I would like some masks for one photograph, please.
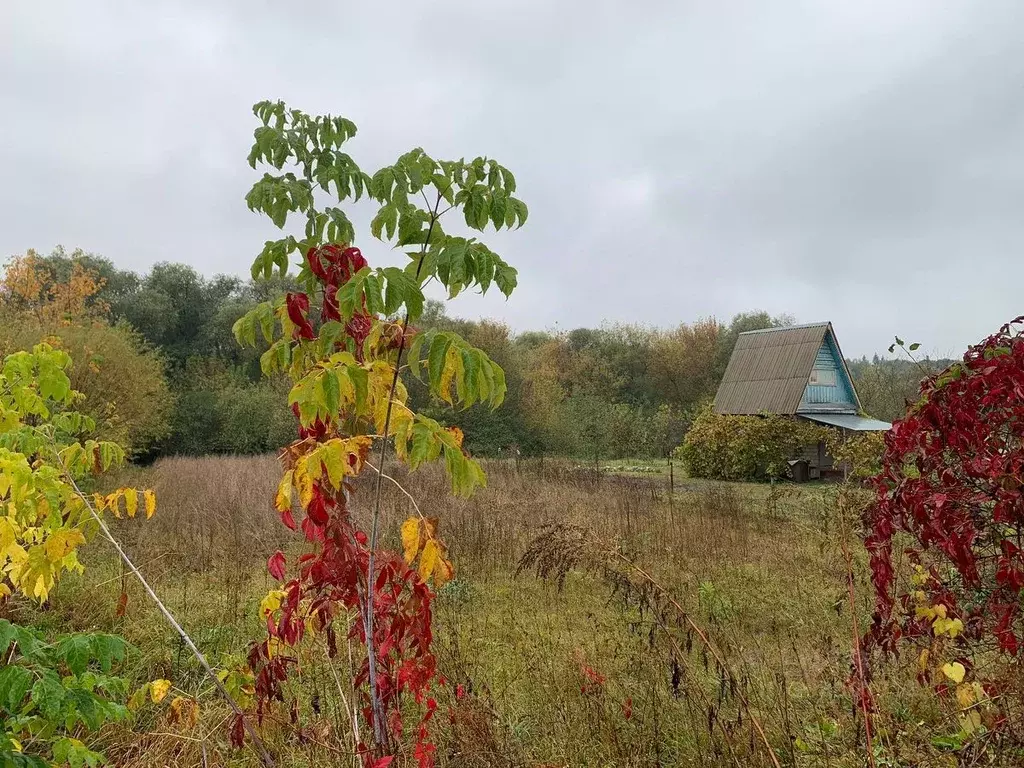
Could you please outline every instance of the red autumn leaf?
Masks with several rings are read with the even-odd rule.
[[[315,487],[313,495],[307,510],[307,515],[317,526],[325,526],[329,520],[327,509],[327,503],[325,498],[319,487]]]
[[[245,728],[243,715],[239,714],[234,717],[230,731],[230,737],[231,745],[236,748],[242,748],[245,738]]]
[[[387,756],[376,759],[372,764],[372,768],[388,768],[394,760],[394,756],[393,755]]]
[[[302,531],[308,541],[323,541],[324,537],[324,531],[323,527],[316,524],[308,516],[302,520],[301,527]]]
[[[291,530],[296,530],[296,524],[291,509],[287,509],[280,513],[280,515],[283,524]]]
[[[373,322],[372,318],[367,313],[356,313],[346,325],[345,329],[347,334],[356,342],[357,348],[361,350],[362,344],[369,335],[372,330]]]
[[[286,559],[282,552],[279,550],[268,559],[267,567],[270,574],[279,581],[283,581],[285,576]]]
[[[323,304],[321,312],[321,319],[324,321],[336,321],[340,322],[341,316],[337,296],[338,287],[333,285],[329,285],[325,287],[323,297]]]
[[[128,596],[126,591],[122,591],[119,596],[117,607],[114,616],[119,618],[125,615],[128,601]]]
[[[321,260],[320,255],[323,249],[314,248],[307,250],[306,258],[310,268],[314,275],[321,280],[326,280],[327,276],[327,272],[324,267]]]
[[[315,338],[314,331],[306,316],[309,308],[309,298],[307,294],[303,293],[294,294],[289,292],[286,296],[286,306],[289,317],[292,323],[296,326],[295,333],[296,338],[309,339]]]
[[[342,253],[338,265],[342,269],[343,279],[347,282],[356,273],[368,265],[367,261],[362,255],[360,250],[355,247],[348,247]]]

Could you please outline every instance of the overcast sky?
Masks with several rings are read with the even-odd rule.
[[[848,357],[884,350],[896,333],[938,354],[955,353],[1024,310],[1024,9],[1020,0],[731,2],[560,0],[399,2],[4,0],[0,9],[0,257],[61,244],[105,255],[122,267],[143,271],[161,259],[187,262],[203,272],[246,274],[252,258],[276,231],[267,220],[247,211],[242,198],[257,176],[245,162],[255,124],[250,105],[268,97],[308,111],[344,114],[361,129],[349,150],[370,173],[415,145],[438,157],[491,155],[514,171],[531,219],[521,231],[486,238],[520,273],[519,288],[507,302],[499,295],[468,298],[453,305],[452,314],[503,318],[516,329],[593,326],[605,321],[666,325],[755,309],[791,314],[802,322],[832,320]],[[382,244],[359,242],[374,265],[397,260]]]

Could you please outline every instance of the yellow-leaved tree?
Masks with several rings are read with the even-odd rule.
[[[86,255],[77,250],[70,255],[68,269],[59,271],[34,251],[15,257],[6,264],[0,282],[0,355],[27,349],[55,334],[61,338],[61,346],[76,364],[67,370],[72,387],[86,395],[76,408],[92,419],[96,429],[90,436],[119,443],[130,454],[142,453],[169,434],[173,401],[165,376],[165,366],[161,355],[146,344],[139,334],[124,325],[109,325],[109,308],[101,296],[105,281],[88,263]]]
[[[102,512],[153,515],[157,503],[152,491],[123,488],[106,495],[87,495],[90,478],[124,461],[124,450],[115,443],[83,438],[96,428],[91,419],[74,409],[82,396],[71,387],[68,370],[72,361],[66,352],[45,343],[8,355],[0,367],[0,600],[46,601],[63,573],[82,570],[78,550],[98,527]],[[0,730],[0,766],[97,765],[104,759],[80,740],[84,733],[129,716],[124,704],[125,682],[112,674],[113,666],[124,659],[127,643],[116,635],[78,633],[49,639],[31,628],[0,619]]]

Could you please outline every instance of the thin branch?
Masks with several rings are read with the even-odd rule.
[[[418,516],[422,519],[426,519],[419,507],[414,497],[391,475],[382,472],[370,462],[366,460],[365,464],[396,486],[402,494],[404,494],[413,506]]]
[[[366,595],[366,610],[363,618],[368,660],[368,679],[373,717],[374,736],[378,747],[387,747],[388,738],[382,705],[377,692],[376,663],[373,628],[374,580],[375,552],[378,544],[380,508],[385,464],[387,455],[388,436],[403,355],[405,350],[406,333],[409,322],[409,312],[407,307],[402,324],[402,331],[385,416],[380,445],[379,467],[375,489],[367,568]],[[439,218],[437,213],[441,198],[439,191],[417,265],[415,279],[419,279],[434,226]]]
[[[121,580],[123,576],[119,575],[106,580],[105,580],[94,585],[91,589],[96,589],[106,585],[115,581]],[[164,552],[164,553],[144,563],[143,566],[149,565],[161,559],[170,555],[176,555],[181,554],[176,552]]]

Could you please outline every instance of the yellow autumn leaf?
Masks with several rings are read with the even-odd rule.
[[[319,463],[326,471],[331,485],[336,489],[340,488],[349,466],[348,461],[348,454],[346,450],[346,440],[334,439],[322,444],[317,452]]]
[[[192,727],[196,725],[199,715],[199,706],[197,701],[189,697],[177,696],[172,700],[169,710],[169,720],[173,723],[179,724],[185,727]]]
[[[361,473],[364,462],[372,446],[372,438],[364,435],[359,435],[348,440],[351,455],[355,457],[355,463],[350,469],[350,474],[357,474]]]
[[[151,518],[155,514],[157,501],[155,492],[150,489],[146,489],[143,493],[145,511],[147,519]]]
[[[927,649],[922,649],[918,659],[918,667],[919,671],[924,672],[927,668],[930,655],[930,651],[926,648]]]
[[[287,470],[283,475],[278,487],[275,499],[275,509],[282,513],[290,510],[292,505],[292,486],[293,470]]]
[[[419,552],[421,535],[420,532],[420,520],[416,517],[410,517],[401,525],[401,538],[404,552],[404,556],[406,563],[411,565]]]
[[[59,529],[48,536],[43,546],[47,559],[52,563],[57,563],[69,554],[80,544],[86,543],[85,536],[77,529]]]
[[[2,555],[6,549],[17,541],[17,532],[15,528],[15,524],[10,518],[4,517],[0,517],[0,555]]]
[[[961,709],[966,709],[975,703],[975,699],[973,687],[967,684],[959,684],[956,689],[956,698]]]
[[[150,694],[151,700],[155,703],[159,703],[165,698],[171,687],[170,681],[163,679],[158,679],[150,682]]]
[[[49,583],[45,575],[40,574],[37,578],[31,592],[32,595],[41,602],[45,602],[48,597],[49,591]]]
[[[433,573],[438,562],[441,558],[439,548],[435,540],[429,538],[423,547],[418,571],[420,578],[423,582],[427,582]]]
[[[121,490],[122,493],[125,500],[126,511],[129,518],[133,518],[137,512],[138,508],[138,494],[135,488],[126,488]]]
[[[105,508],[110,510],[115,517],[115,518],[120,519],[121,515],[119,507],[119,493],[115,491],[114,493],[109,494],[105,497],[103,502],[100,506],[101,509]]]
[[[947,634],[949,637],[954,638],[963,631],[963,624],[960,619],[936,618],[933,622],[932,627],[935,635]]]
[[[286,594],[284,590],[270,590],[260,603],[260,610],[261,616],[265,617],[277,610],[280,606],[283,598]]]
[[[961,662],[945,663],[941,668],[941,670],[946,677],[958,684],[963,681],[967,670]]]
[[[296,462],[293,475],[294,484],[299,492],[299,502],[303,509],[308,508],[313,496],[313,479],[307,470],[307,461],[306,457],[302,457]]]
[[[450,561],[441,558],[435,568],[434,574],[435,584],[438,590],[451,580],[454,574],[454,568]]]
[[[911,582],[915,585],[919,586],[925,584],[928,578],[928,575],[922,566],[917,563],[914,567],[914,572],[911,577]]]
[[[437,393],[445,402],[452,404],[451,386],[456,375],[462,373],[463,364],[460,350],[455,345],[451,345],[446,352]]]

